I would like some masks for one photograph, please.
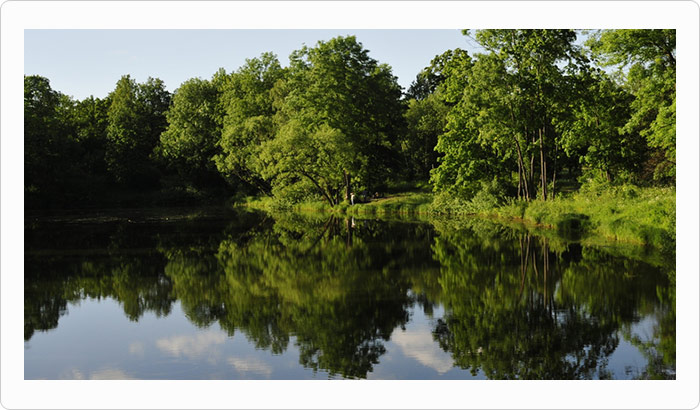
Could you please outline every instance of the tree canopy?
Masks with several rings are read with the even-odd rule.
[[[92,97],[79,101],[51,89],[48,78],[25,76],[25,190],[31,206],[108,198],[112,190],[180,193],[218,190],[218,195],[267,195],[284,204],[321,200],[333,207],[348,199],[352,192],[368,197],[400,184],[430,184],[437,194],[463,200],[490,195],[496,202],[508,197],[526,201],[555,198],[565,184],[568,190],[588,181],[672,186],[675,182],[675,30],[604,30],[600,31],[488,29],[462,32],[477,41],[482,51],[471,54],[461,49],[447,50],[432,59],[404,94],[389,66],[374,59],[354,36],[338,37],[292,51],[289,66],[284,68],[274,53],[262,53],[229,74],[222,68],[209,79],[193,78],[183,82],[171,96],[160,79],[149,78],[143,84],[124,74],[106,99]]]
[[[368,53],[354,36],[334,38],[327,42],[319,42],[315,48],[305,47],[291,54],[289,73],[285,81],[277,86],[278,95],[276,120],[279,128],[275,138],[263,144],[262,158],[266,160],[265,175],[279,195],[303,198],[310,192],[315,192],[333,205],[348,197],[352,190],[359,191],[377,189],[384,185],[396,162],[395,149],[402,120],[401,90],[389,67],[369,57]]]

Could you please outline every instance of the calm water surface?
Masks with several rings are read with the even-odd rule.
[[[243,211],[162,209],[25,215],[24,379],[314,379],[341,378],[394,379],[594,379],[675,378],[675,268],[672,258],[639,247],[607,244],[593,238],[562,239],[549,232],[545,238],[481,220],[385,220],[330,217],[326,215],[270,215]]]

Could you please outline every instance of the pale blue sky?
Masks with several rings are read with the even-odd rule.
[[[282,64],[287,66],[289,53],[305,45],[314,46],[318,40],[326,40],[339,35],[355,35],[374,59],[390,65],[401,86],[407,88],[421,69],[429,64],[433,57],[449,49],[462,48],[472,53],[477,50],[473,41],[455,30],[259,30],[25,30],[24,57],[24,73],[28,75],[38,74],[49,78],[53,89],[80,99],[93,95],[102,98],[112,91],[121,75],[129,74],[139,82],[143,82],[150,76],[162,79],[169,91],[173,91],[184,81],[192,77],[210,78],[221,66],[228,72],[234,71],[244,63],[246,58],[256,57],[267,50],[276,53]]]

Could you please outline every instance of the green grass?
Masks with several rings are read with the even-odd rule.
[[[529,203],[515,201],[489,212],[501,218],[521,219],[528,222],[555,228],[564,236],[574,236],[586,233],[593,233],[617,240],[664,248],[675,247],[675,188],[641,188],[630,186],[622,186],[599,190],[583,190],[569,196],[547,201],[536,200]]]
[[[473,215],[492,218],[505,222],[512,221],[526,225],[555,229],[562,238],[577,240],[587,235],[598,235],[609,239],[640,245],[647,245],[670,251],[675,248],[675,188],[642,188],[628,186],[588,188],[584,186],[580,191],[559,196],[554,200],[535,200],[529,202],[497,199],[484,192],[476,195],[470,202],[445,195],[433,195],[423,189],[393,194],[385,198],[374,199],[368,202],[352,205],[344,203],[332,207],[323,201],[309,202],[292,205],[282,204],[270,198],[247,198],[242,201],[246,206],[269,211],[288,211],[333,213],[347,215],[446,215],[452,217],[463,215]]]
[[[425,214],[430,212],[430,205],[433,199],[432,194],[420,192],[404,192],[385,198],[381,198],[373,200],[367,203],[359,203],[348,207],[346,213],[351,214]]]
[[[433,198],[432,194],[423,192],[402,192],[386,198],[377,198],[365,203],[358,203],[351,205],[345,202],[332,207],[326,202],[318,201],[306,202],[290,205],[283,204],[271,198],[261,198],[247,197],[239,203],[250,208],[260,209],[268,211],[278,211],[283,210],[307,212],[322,212],[355,215],[374,215],[397,214],[426,214],[430,212],[430,208]]]

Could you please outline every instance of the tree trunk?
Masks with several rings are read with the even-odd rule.
[[[546,163],[545,155],[544,153],[543,132],[544,126],[538,130],[539,132],[540,157],[541,171],[541,184],[542,190],[543,200],[547,200]]]
[[[522,191],[522,183],[523,179],[521,162],[519,160],[518,163],[518,178],[519,176],[518,185],[518,189],[517,191],[518,199],[521,200],[524,198],[524,194]]]
[[[557,160],[558,152],[557,148],[556,139],[554,139],[554,153],[553,168],[552,187],[551,198],[554,200],[556,196],[556,187],[557,165]]]
[[[533,196],[535,199],[537,195],[536,190],[536,186],[534,176],[534,171],[535,153],[531,151],[530,160],[530,186],[532,186],[534,191],[533,192]],[[535,146],[536,140],[536,138],[533,129],[532,142],[532,146]]]
[[[304,170],[299,170],[299,173],[307,178],[314,184],[329,203],[331,207],[334,207],[335,205],[331,196],[327,191],[323,189],[319,183],[309,174],[308,173],[303,171]]]
[[[351,193],[350,174],[344,168],[343,173],[344,173],[345,191],[345,200],[348,201],[350,200]]]
[[[522,174],[525,172],[525,167],[522,154],[521,148],[518,139],[517,141],[517,136],[514,136],[515,141],[518,155],[519,184],[518,191],[520,196],[521,185],[521,181],[523,182],[524,196],[528,202],[529,200],[529,191],[526,176]]]

